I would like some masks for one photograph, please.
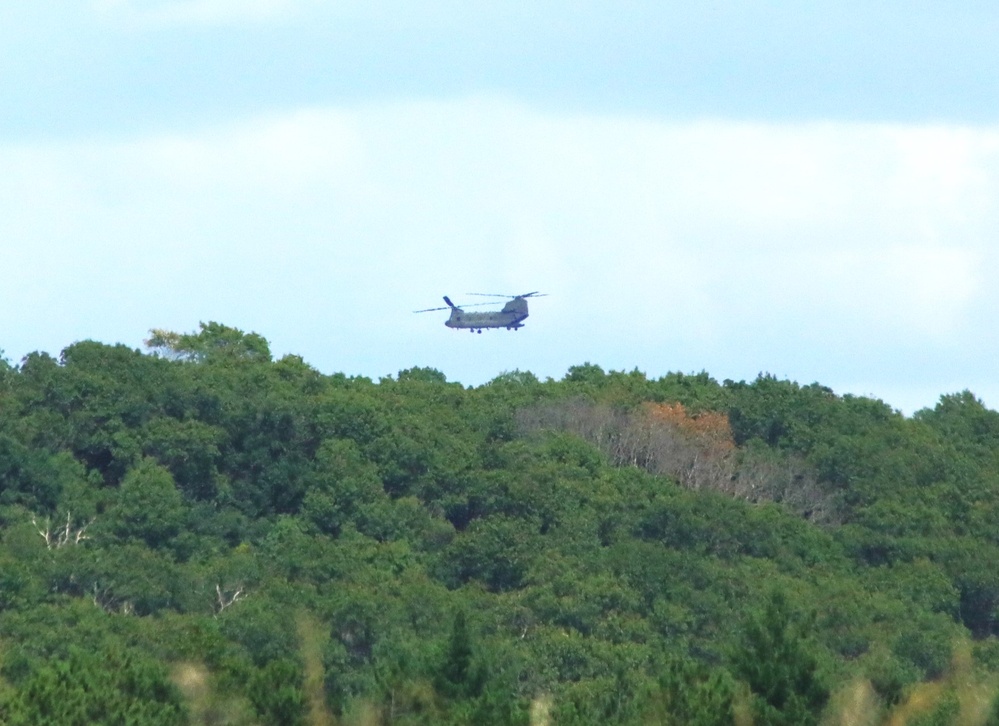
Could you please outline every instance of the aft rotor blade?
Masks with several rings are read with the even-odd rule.
[[[470,295],[506,298],[510,299],[531,297],[534,296],[545,296],[547,295],[538,291],[528,293],[515,295],[501,294],[466,293]]]

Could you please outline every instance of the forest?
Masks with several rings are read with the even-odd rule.
[[[511,370],[478,387],[466,387],[429,368],[412,368],[378,380],[319,372],[297,356],[273,357],[266,338],[213,322],[190,333],[153,330],[143,350],[89,341],[0,363],[0,724],[314,725],[851,724],[999,724],[999,416],[968,391],[943,394],[936,405],[907,417],[881,401],[760,374],[754,381],[717,381],[707,373],[671,373],[658,379],[581,362],[557,381]]]

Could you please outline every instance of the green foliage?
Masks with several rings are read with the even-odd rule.
[[[762,375],[752,382],[717,382],[706,373],[671,373],[659,379],[584,363],[556,381],[513,370],[476,389],[452,383],[437,369],[414,367],[377,381],[320,373],[294,355],[273,362],[266,339],[210,322],[193,333],[152,332],[154,355],[89,341],[72,344],[58,357],[32,353],[18,366],[0,363],[0,722],[59,722],[98,712],[131,714],[120,723],[362,723],[408,724],[645,723],[722,724],[752,713],[755,723],[818,723],[831,692],[868,682],[885,709],[902,708],[936,684],[953,681],[952,644],[973,637],[977,683],[999,675],[999,580],[988,564],[999,557],[999,416],[968,392],[942,397],[937,406],[907,419],[881,402]],[[942,722],[954,716],[953,697],[939,697],[925,717]],[[305,648],[301,621],[313,635]]]
[[[302,674],[300,664],[284,658],[271,661],[251,676],[248,690],[250,699],[256,711],[265,723],[277,726],[297,726],[305,723],[304,699],[301,687]]]
[[[438,693],[447,698],[458,700],[479,697],[482,692],[486,674],[475,662],[471,636],[464,611],[459,611],[456,615],[434,682]]]
[[[178,534],[184,517],[184,510],[182,497],[170,472],[149,459],[145,459],[129,471],[119,488],[116,500],[108,512],[109,527],[120,539],[145,542],[150,548],[162,547]]]
[[[221,455],[221,447],[225,439],[224,433],[219,427],[208,425],[196,420],[180,420],[170,417],[160,417],[151,421],[143,431],[143,452],[167,468],[173,476],[178,488],[190,498],[211,500],[217,493],[220,473],[218,467]]]
[[[770,597],[763,612],[749,621],[744,632],[741,648],[733,655],[733,667],[737,676],[746,681],[754,695],[753,705],[756,723],[777,725],[782,724],[803,726],[818,723],[820,714],[828,699],[830,691],[819,670],[818,660],[806,638],[805,631],[812,624],[797,617],[782,591],[775,591]]]
[[[20,505],[34,511],[49,512],[54,509],[59,498],[62,483],[58,472],[53,465],[52,459],[43,452],[33,450],[10,436],[0,433],[0,503],[7,505]]]
[[[606,375],[603,370],[599,365],[588,363],[570,367],[564,379],[566,382],[575,383],[580,383],[594,385],[600,385],[605,382]]]
[[[237,329],[214,322],[205,323],[201,322],[199,333],[181,334],[170,331],[154,329],[146,343],[147,347],[158,353],[179,359],[200,362],[222,362],[240,360],[255,360],[270,361],[269,345],[265,339],[256,333],[247,334]]]
[[[724,726],[733,722],[736,686],[727,672],[719,669],[712,670],[700,663],[686,659],[676,659],[669,663],[663,670],[658,679],[658,696],[652,705],[657,722],[689,726]]]
[[[971,451],[989,450],[994,451],[999,449],[999,412],[987,409],[981,400],[977,398],[970,391],[966,390],[956,394],[941,396],[940,401],[932,410],[927,409],[917,412],[914,419],[925,422],[952,442]]]
[[[500,515],[496,515],[476,520],[454,539],[440,565],[446,581],[455,586],[475,579],[494,592],[514,590],[520,587],[529,569],[533,555],[538,524],[532,521]]]
[[[37,665],[22,683],[14,696],[5,704],[0,704],[0,712],[9,726],[32,726],[43,723],[61,726],[87,726],[131,723],[153,726],[174,726],[186,723],[186,716],[178,691],[169,681],[162,666],[131,651],[110,650],[93,653],[71,646],[66,657]]]
[[[400,371],[397,378],[401,382],[420,382],[428,384],[443,384],[447,382],[446,376],[437,369],[429,368],[418,368],[414,367],[406,370]]]

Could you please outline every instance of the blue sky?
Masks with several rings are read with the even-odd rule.
[[[0,346],[11,360],[88,338],[140,347],[150,327],[190,330],[212,319],[266,336],[277,354],[296,353],[322,371],[379,377],[424,364],[472,386],[516,368],[556,378],[583,361],[651,375],[705,370],[717,378],[750,379],[763,372],[880,399],[909,413],[966,387],[997,408],[999,181],[999,6],[983,2],[726,2],[372,3],[307,0],[79,0],[4,5],[0,33]],[[551,295],[533,302],[527,328],[473,336],[443,328],[443,315],[410,313],[469,292],[524,292],[538,289]]]

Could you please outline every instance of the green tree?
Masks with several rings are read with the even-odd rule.
[[[219,427],[206,424],[196,420],[180,420],[170,417],[158,417],[150,422],[143,430],[143,453],[156,459],[171,472],[179,488],[190,497],[196,499],[212,499],[216,495],[220,474],[218,467],[225,435]]]
[[[153,329],[144,344],[156,353],[175,359],[199,362],[208,362],[234,360],[270,361],[271,357],[268,342],[261,336],[255,333],[245,333],[241,330],[214,322],[205,323],[201,322],[197,333],[180,333],[159,329]]]
[[[494,592],[514,590],[521,586],[535,553],[537,522],[500,515],[494,515],[473,521],[470,526],[453,540],[441,562],[441,567],[446,579],[458,584],[474,579],[479,580]]]
[[[182,497],[170,472],[148,457],[129,471],[122,482],[116,502],[109,512],[109,526],[120,538],[144,541],[150,547],[162,547],[177,535],[183,522],[185,512]]]
[[[472,640],[464,611],[459,610],[454,619],[448,641],[444,651],[441,664],[435,682],[438,692],[451,699],[466,699],[480,695],[484,680],[484,674],[475,668]]]
[[[999,412],[988,409],[972,392],[965,390],[960,393],[942,396],[934,409],[924,409],[915,413],[915,419],[926,423],[952,441],[959,443],[965,449],[984,447],[994,452],[999,450]]]
[[[366,459],[359,446],[351,439],[330,439],[323,442],[316,454],[310,474],[306,482],[307,492],[303,500],[302,513],[322,532],[336,536],[349,523],[357,524],[360,514],[365,507],[386,498],[376,466]]]
[[[712,670],[701,664],[682,657],[671,661],[660,674],[658,681],[659,692],[651,711],[659,711],[658,720],[665,724],[680,726],[727,726],[733,722],[734,711],[733,706],[735,686],[727,672],[719,669]]]
[[[804,633],[809,624],[794,613],[785,595],[779,590],[770,595],[762,613],[750,619],[744,631],[741,646],[733,656],[733,667],[736,675],[748,684],[754,696],[753,701],[756,723],[771,726],[804,726],[818,723],[819,716],[829,697],[829,689],[819,670],[818,661]]]
[[[249,697],[257,713],[264,719],[264,723],[276,726],[298,726],[305,723],[305,704],[302,689],[302,672],[300,666],[293,660],[285,658],[270,661],[262,668],[254,672],[248,686]]]
[[[35,726],[40,723],[55,726],[109,726],[121,724],[141,724],[145,726],[180,726],[188,721],[177,689],[170,683],[162,666],[131,651],[114,648],[95,653],[87,652],[75,646],[70,648],[68,657],[39,665],[18,688],[6,708],[5,723],[11,726]]]
[[[581,365],[571,366],[562,381],[574,384],[586,384],[589,386],[599,387],[605,384],[607,379],[607,375],[601,366],[587,362]]]

